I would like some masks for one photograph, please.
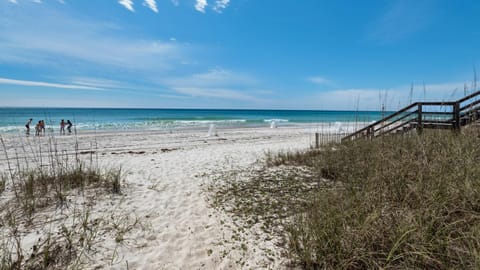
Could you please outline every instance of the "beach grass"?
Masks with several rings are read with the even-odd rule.
[[[284,255],[290,262],[305,269],[480,269],[480,263],[480,157],[480,134],[476,128],[468,128],[459,133],[449,131],[425,130],[421,136],[414,133],[386,137],[373,140],[360,140],[326,145],[319,149],[291,153],[269,154],[260,168],[218,176],[212,187],[212,205],[242,219],[242,226],[252,227],[258,224],[280,239],[278,244],[285,249]]]
[[[0,177],[0,192],[9,195],[0,200],[0,232],[2,237],[0,241],[0,269],[57,269],[69,267],[78,268],[81,263],[84,253],[91,248],[94,243],[102,219],[91,217],[91,207],[95,196],[99,194],[121,194],[122,169],[101,168],[92,153],[89,157],[82,158],[77,146],[73,152],[58,151],[57,140],[52,136],[48,138],[41,138],[38,149],[24,145],[17,148],[25,152],[21,153],[15,150],[15,156],[8,156],[9,151],[2,137],[0,139],[8,168]],[[44,222],[42,216],[50,214],[54,215],[43,225],[51,228],[48,232],[38,238],[30,251],[26,251],[23,247],[25,232],[30,232]],[[54,214],[58,211],[65,214]]]

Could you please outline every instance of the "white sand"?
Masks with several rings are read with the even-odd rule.
[[[242,233],[243,240],[237,243],[230,238],[235,228],[228,216],[209,207],[203,185],[210,180],[209,175],[219,170],[247,167],[264,156],[264,153],[307,148],[313,144],[314,136],[309,126],[298,127],[262,128],[218,130],[218,137],[207,137],[207,130],[197,131],[184,131],[175,134],[150,132],[110,133],[56,137],[59,151],[74,152],[75,141],[78,141],[80,152],[94,149],[93,159],[98,158],[100,164],[112,167],[121,166],[125,173],[125,181],[122,186],[124,194],[118,196],[106,195],[98,199],[92,208],[93,216],[112,218],[112,224],[102,224],[108,227],[115,223],[126,230],[122,240],[117,243],[109,233],[99,234],[92,251],[86,251],[83,260],[87,269],[126,269],[128,264],[129,269],[257,269],[261,268],[274,269],[282,268],[286,262],[280,256],[281,251],[272,240],[258,239],[248,231]],[[7,135],[5,140],[9,155],[13,157],[20,146],[32,144],[34,148],[47,141],[48,137],[39,138],[31,137],[27,139]],[[25,230],[23,247],[27,252],[45,228],[39,225]],[[48,209],[41,213],[51,220],[60,214],[60,210]],[[0,169],[6,170],[5,153],[0,155]],[[88,160],[91,155],[83,153],[82,157]],[[244,249],[239,248],[243,242]]]

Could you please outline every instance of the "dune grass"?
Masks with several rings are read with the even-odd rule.
[[[73,152],[58,151],[57,142],[53,136],[42,141],[39,140],[38,148],[32,148],[25,145],[15,148],[15,156],[9,156],[13,149],[8,149],[0,135],[0,142],[3,148],[7,169],[0,177],[0,195],[4,195],[0,201],[0,269],[65,269],[69,267],[77,268],[85,251],[90,249],[95,240],[100,219],[91,217],[90,207],[94,203],[89,200],[94,195],[104,193],[120,194],[122,173],[121,169],[104,169],[99,166],[93,155],[82,159],[77,146]],[[59,222],[58,231],[52,224],[50,231],[38,239],[31,250],[24,250],[22,242],[25,233],[30,232],[43,221],[36,220],[38,214],[48,208],[47,212],[55,215],[56,209],[69,214],[53,217],[50,222]],[[23,153],[18,153],[16,148],[23,149]],[[74,200],[81,196],[80,204]]]
[[[448,131],[426,131],[420,136],[413,134],[387,137],[370,141],[360,140],[339,144],[328,145],[319,150],[269,155],[263,168],[254,172],[245,179],[227,179],[226,184],[218,188],[214,196],[227,212],[241,217],[247,221],[253,218],[266,226],[275,226],[284,238],[285,255],[294,263],[307,269],[480,269],[480,143],[479,132],[474,129],[468,129],[459,134]],[[309,172],[300,174],[294,172],[299,168]],[[265,175],[266,170],[279,172]],[[268,222],[273,218],[277,223]]]

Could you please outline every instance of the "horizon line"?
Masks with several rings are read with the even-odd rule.
[[[37,108],[44,109],[121,109],[126,110],[130,109],[135,110],[241,110],[272,111],[276,110],[287,111],[331,111],[358,112],[382,112],[381,110],[350,110],[342,109],[338,110],[330,109],[301,109],[271,108],[206,108],[194,107],[190,108],[184,107],[157,108],[153,107],[60,107],[38,106],[0,106],[0,109],[7,109],[5,108],[14,109],[33,109]],[[384,112],[393,112],[395,111],[385,110]]]

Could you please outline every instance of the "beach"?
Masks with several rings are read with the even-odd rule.
[[[217,129],[217,136],[208,136],[207,130],[186,130],[174,133],[162,132],[115,132],[91,133],[67,136],[21,137],[14,135],[3,135],[5,151],[0,156],[2,171],[8,172],[7,154],[10,160],[27,160],[23,157],[43,147],[43,153],[54,142],[56,154],[71,157],[76,155],[87,162],[103,168],[121,168],[123,173],[121,195],[97,195],[93,192],[80,195],[73,192],[68,196],[72,206],[61,208],[51,206],[34,213],[33,224],[22,224],[22,249],[28,255],[38,239],[50,233],[58,231],[73,210],[89,205],[89,216],[100,221],[91,250],[82,252],[81,265],[87,269],[265,269],[276,269],[284,267],[286,262],[281,255],[282,250],[272,237],[259,238],[258,233],[246,230],[241,232],[241,239],[235,239],[237,227],[231,217],[210,207],[205,186],[211,183],[212,177],[222,171],[245,169],[262,160],[266,153],[306,149],[312,147],[315,138],[310,125],[276,128],[257,128]],[[4,203],[14,195],[7,188],[0,203]],[[122,227],[121,241],[117,238]],[[49,163],[46,155],[42,162]]]
[[[0,0],[0,266],[0,270],[43,269],[122,269],[195,269],[480,269],[480,89],[478,70],[480,32],[478,28],[480,1],[351,1],[346,5],[340,1],[157,0],[76,1],[62,0]]]

